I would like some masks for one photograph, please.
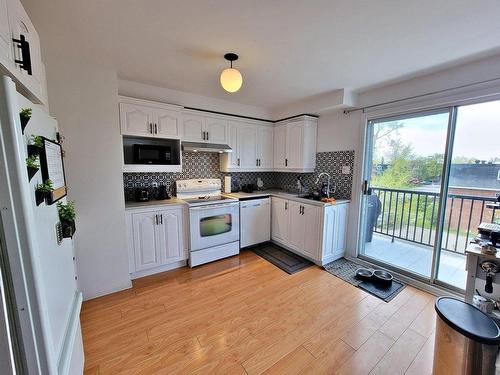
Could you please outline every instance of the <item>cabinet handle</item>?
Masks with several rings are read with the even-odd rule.
[[[155,224],[158,225],[158,216],[159,215],[155,214]]]
[[[21,51],[21,60],[15,60],[15,63],[19,64],[20,68],[26,71],[28,75],[32,75],[32,69],[30,52],[29,43],[30,42],[26,41],[25,36],[21,34],[19,39],[12,38],[13,42],[17,44],[17,46]]]
[[[205,139],[205,131],[202,131],[202,137],[204,141]]]
[[[209,133],[210,132],[206,131],[206,139],[208,142],[209,138]]]
[[[240,158],[238,158],[237,161],[237,165],[240,166]]]
[[[150,123],[149,122],[150,134],[153,134],[153,125],[154,124]]]
[[[256,159],[256,166],[258,166],[258,159]]]
[[[164,215],[160,214],[160,224],[163,225],[163,216]]]
[[[285,166],[289,165],[288,164],[288,159],[285,159]]]
[[[155,122],[154,126],[155,130],[155,134],[158,134],[157,124]]]
[[[285,201],[284,205],[285,203],[285,210],[289,209],[288,208],[288,205],[286,201]]]

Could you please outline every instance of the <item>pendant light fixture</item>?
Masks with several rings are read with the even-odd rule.
[[[223,70],[220,76],[220,82],[223,88],[227,91],[231,93],[237,92],[241,88],[242,84],[242,75],[237,69],[233,68],[232,63],[238,59],[238,55],[234,53],[228,53],[223,56],[226,60],[230,61],[231,67]]]

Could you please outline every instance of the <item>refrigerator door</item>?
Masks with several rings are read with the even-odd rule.
[[[58,245],[56,233],[56,226],[59,221],[58,211],[55,204],[37,206],[35,200],[35,184],[43,182],[40,171],[29,181],[26,168],[27,144],[32,135],[40,135],[52,140],[56,138],[57,122],[45,112],[44,108],[33,104],[15,90],[15,86],[11,79],[0,75],[0,180],[7,182],[0,185],[0,207],[3,207],[1,221],[16,299],[28,369],[38,366],[38,372],[50,374],[66,374],[73,365],[72,360],[78,360],[83,371],[83,353],[79,323],[79,315],[82,298],[77,286],[72,239],[65,239]],[[32,116],[23,134],[21,130],[19,115],[20,108],[32,108]]]

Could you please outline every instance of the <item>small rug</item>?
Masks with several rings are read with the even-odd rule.
[[[265,244],[265,245],[252,249],[253,252],[289,274],[293,274],[311,266],[313,263],[308,260],[301,257],[291,252],[276,245],[272,244]]]
[[[400,281],[394,279],[390,285],[386,286],[370,281],[364,281],[356,278],[356,270],[362,266],[343,258],[337,260],[327,264],[323,267],[327,272],[349,283],[364,290],[377,297],[387,302],[393,299],[399,292],[403,290],[406,285]]]

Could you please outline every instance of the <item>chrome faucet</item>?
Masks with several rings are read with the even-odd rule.
[[[323,175],[324,177],[324,175],[328,177],[327,180],[327,197],[330,198],[330,183],[331,177],[328,173],[324,172],[323,172],[319,174],[317,179],[315,183],[317,185],[320,180]],[[334,191],[335,192],[336,188]]]

